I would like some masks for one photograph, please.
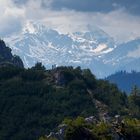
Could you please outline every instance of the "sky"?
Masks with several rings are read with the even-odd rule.
[[[20,33],[26,25],[27,23],[34,22],[39,22],[46,25],[49,28],[53,28],[58,30],[63,33],[88,30],[89,25],[94,28],[94,27],[98,27],[102,29],[112,37],[114,38],[116,42],[120,43],[122,42],[131,40],[140,37],[140,0],[0,0],[0,37],[10,36]]]

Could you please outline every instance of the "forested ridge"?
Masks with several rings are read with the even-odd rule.
[[[107,106],[109,115],[114,116],[115,114],[126,115],[139,118],[140,109],[139,106],[139,95],[132,95],[128,97],[126,94],[119,91],[116,85],[110,84],[106,81],[102,80],[97,80],[93,74],[88,69],[84,70],[81,70],[80,67],[75,68],[71,67],[59,67],[55,69],[50,70],[46,70],[41,64],[42,63],[37,63],[35,66],[29,69],[20,68],[13,66],[4,66],[0,67],[0,140],[18,140],[16,139],[24,140],[32,140],[36,139],[41,135],[47,134],[66,118],[74,118],[80,116],[87,117],[93,115],[99,118],[100,113],[93,100],[93,98],[97,101],[99,101]]]
[[[133,87],[135,86],[140,87],[140,79],[139,81],[140,77],[140,72],[133,71],[129,72],[123,71],[119,71],[121,72],[116,72],[116,73],[111,75],[106,78],[106,80],[110,81],[112,83],[116,84],[119,88],[120,90],[124,91],[128,94],[130,94]]]
[[[54,67],[48,71],[41,63],[37,63],[32,67],[27,69],[14,64],[10,60],[10,66],[8,60],[0,65],[0,140],[38,140],[40,136],[48,135],[50,131],[55,130],[57,127],[65,118],[74,119],[80,116],[85,118],[90,116],[94,116],[98,120],[102,120],[103,114],[108,114],[108,116],[112,117],[118,114],[124,117],[127,117],[140,119],[140,101],[139,90],[136,88],[133,89],[131,95],[127,96],[125,93],[120,91],[115,84],[110,84],[108,81],[96,79],[95,75],[93,75],[89,69],[82,69],[79,67],[74,68],[70,66],[71,67]]]

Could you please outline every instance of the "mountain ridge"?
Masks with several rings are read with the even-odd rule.
[[[18,140],[16,139],[24,140],[32,140],[39,139],[39,136],[48,134],[62,122],[66,118],[75,118],[78,116],[88,117],[93,115],[102,120],[104,113],[108,113],[109,116],[113,116],[117,114],[129,116],[129,112],[132,112],[128,105],[128,98],[125,94],[118,90],[117,86],[110,84],[106,81],[96,79],[89,69],[84,69],[84,70],[79,67],[75,68],[71,67],[58,67],[54,69],[46,70],[42,64],[38,63],[34,67],[27,69],[20,69],[17,67],[0,67],[0,122],[1,126],[0,133],[0,140]],[[134,117],[139,117],[139,107],[137,104],[138,112],[135,108],[133,113],[132,111]]]
[[[12,51],[9,47],[8,48],[3,40],[0,40],[0,66],[12,65],[15,66],[22,68],[24,67],[23,63],[19,56],[13,55],[12,55],[11,51]]]
[[[116,71],[122,70],[131,71],[131,65],[140,57],[135,58],[133,53],[137,52],[139,48],[140,43],[139,38],[135,40],[124,43],[119,45],[115,44],[115,42],[112,37],[111,37],[102,30],[98,28],[92,28],[91,31],[79,32],[72,33],[68,34],[63,34],[53,29],[50,29],[43,25],[39,24],[32,23],[25,27],[20,37],[6,38],[6,41],[12,49],[13,53],[19,55],[22,59],[24,63],[25,67],[29,67],[33,66],[37,62],[42,62],[46,67],[51,68],[51,64],[55,64],[59,66],[63,65],[80,66],[83,68],[90,68],[97,77],[102,78],[115,72]],[[140,70],[136,65],[133,69],[136,67],[136,70]]]
[[[139,82],[140,76],[140,72],[133,71],[129,72],[123,71],[119,71],[121,72],[118,72],[109,76],[106,78],[105,79],[109,81],[111,83],[113,83],[117,85],[120,90],[124,91],[128,94],[130,94],[135,86],[138,88],[140,88],[140,80]]]

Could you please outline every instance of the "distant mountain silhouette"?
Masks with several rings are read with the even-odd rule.
[[[130,73],[129,73],[125,71],[122,71],[118,72],[114,74],[107,77],[106,80],[110,81],[112,83],[118,84],[117,85],[121,90],[126,92],[129,93],[131,92],[132,87],[136,86],[135,85],[139,87],[140,87],[140,72],[133,71]]]
[[[12,56],[11,49],[10,48],[6,46],[5,42],[2,40],[0,40],[0,66],[11,65],[12,65],[23,68],[23,66],[24,68],[23,63],[19,56],[13,55]]]

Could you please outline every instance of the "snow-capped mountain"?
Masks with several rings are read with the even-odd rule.
[[[30,23],[25,27],[23,31],[20,35],[11,37],[5,38],[5,40],[13,50],[13,53],[19,55],[22,59],[24,63],[25,67],[29,67],[33,66],[37,62],[42,62],[47,68],[51,68],[52,65],[55,64],[59,66],[64,65],[80,66],[83,68],[89,68],[99,77],[103,77],[121,68],[125,68],[125,66],[137,59],[133,56],[140,43],[140,40],[139,40],[116,46],[113,39],[106,33],[100,29],[96,27],[89,31],[85,32],[78,32],[67,34],[63,34],[53,29],[49,29],[45,26],[40,24]],[[135,45],[133,48],[133,44]]]
[[[105,57],[104,59],[106,59],[106,62],[111,64],[115,67],[116,67],[117,72],[119,70],[124,70],[129,71],[133,70],[140,71],[140,38],[137,38],[137,39],[130,41],[129,42],[118,45],[113,51],[108,53]]]

